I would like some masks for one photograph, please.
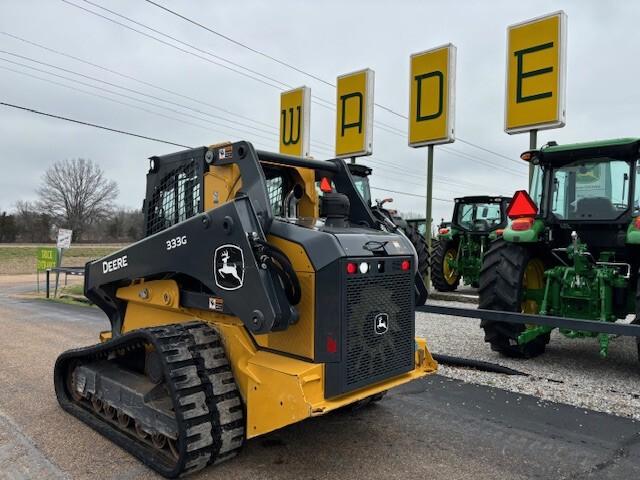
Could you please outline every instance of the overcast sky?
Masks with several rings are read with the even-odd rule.
[[[638,114],[640,95],[637,60],[640,47],[640,3],[616,1],[394,1],[248,1],[218,2],[157,0],[231,38],[334,83],[337,75],[368,67],[375,71],[375,101],[406,116],[408,108],[408,71],[410,54],[450,42],[457,45],[456,144],[436,148],[434,196],[441,200],[471,194],[509,194],[526,186],[526,166],[460,142],[464,140],[515,159],[528,147],[528,135],[506,135],[503,130],[506,26],[561,9],[568,15],[567,126],[539,133],[539,144],[554,140],[563,143],[595,139],[639,135]],[[161,36],[81,0],[2,0],[0,10],[0,49],[117,85],[112,86],[0,52],[0,101],[6,102],[192,146],[246,138],[262,149],[276,150],[280,90],[212,63],[218,56],[293,87],[308,85],[316,97],[335,101],[335,89],[183,21],[142,0],[94,0],[90,1],[190,44],[206,53],[180,46],[210,61],[175,49],[70,5],[75,4],[155,36]],[[0,106],[0,209],[11,209],[17,200],[33,200],[42,172],[55,161],[82,156],[96,161],[120,187],[119,205],[134,208],[141,206],[148,156],[173,152],[180,148],[102,131]],[[426,149],[409,149],[406,137],[383,127],[374,129],[373,157],[359,161],[374,167],[374,186],[424,196]],[[311,152],[317,159],[330,157],[326,149],[334,143],[335,112],[314,103],[311,108]],[[11,38],[7,33],[197,100],[193,101]],[[424,211],[424,198],[374,191],[376,197],[393,196],[399,211]],[[374,120],[406,132],[406,120],[376,107]],[[452,203],[434,200],[434,220],[450,216]],[[48,83],[7,69],[48,79]],[[150,99],[117,86],[155,96]],[[98,91],[92,85],[115,92]],[[256,77],[239,67],[230,67]],[[37,71],[6,60],[42,70]]]

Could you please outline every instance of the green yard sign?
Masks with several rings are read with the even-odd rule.
[[[58,258],[58,249],[54,247],[40,247],[37,251],[37,272],[42,272],[57,266]]]

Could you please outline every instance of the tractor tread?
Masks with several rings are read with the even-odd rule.
[[[532,253],[525,246],[511,244],[499,239],[492,243],[491,247],[485,255],[480,275],[479,296],[479,308],[493,310],[517,312],[521,310],[522,294],[522,282],[525,269]],[[523,345],[519,345],[517,341],[518,336],[526,327],[520,324],[482,320],[480,324],[485,333],[485,342],[489,343],[492,350],[509,357],[520,358],[531,358],[543,354],[550,338],[550,334],[542,335]]]
[[[431,282],[435,289],[441,292],[448,292],[455,291],[458,287],[461,278],[458,276],[453,284],[449,284],[444,277],[444,260],[447,250],[455,246],[457,242],[454,240],[437,240],[432,243],[432,251],[430,259],[431,275]]]

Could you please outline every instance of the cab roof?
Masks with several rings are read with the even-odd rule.
[[[455,203],[469,204],[476,203],[500,203],[503,201],[510,201],[512,197],[498,196],[488,196],[474,196],[458,197],[454,199]]]
[[[636,137],[622,138],[561,145],[554,144],[545,146],[538,150],[532,150],[534,163],[559,164],[565,164],[583,158],[607,157],[605,156],[616,158],[637,157],[640,149],[640,138]]]

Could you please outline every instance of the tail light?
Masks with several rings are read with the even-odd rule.
[[[640,229],[640,216],[634,218],[634,226],[636,229]]]
[[[440,228],[438,232],[440,234],[448,234],[449,232],[449,228]]]
[[[504,234],[504,229],[497,229],[496,231],[496,235],[498,236],[502,236],[503,232]]]
[[[515,231],[524,231],[529,230],[532,226],[534,222],[534,218],[528,217],[518,218],[513,220],[511,224],[511,229]]]

